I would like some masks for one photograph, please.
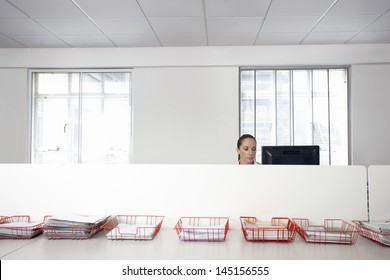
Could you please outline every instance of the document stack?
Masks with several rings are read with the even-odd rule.
[[[306,242],[313,243],[324,243],[345,244],[350,245],[356,243],[358,236],[358,228],[340,219],[324,219],[324,225],[311,225],[308,219],[292,219],[296,225],[296,230]]]
[[[29,216],[25,215],[20,215],[18,216],[1,216],[0,221],[0,239],[29,239],[34,237],[42,233],[43,222],[31,222]]]
[[[229,229],[229,219],[224,217],[183,217],[176,223],[175,228],[178,236],[180,240],[185,241],[225,241],[228,229]]]
[[[360,234],[365,237],[370,239],[382,245],[389,246],[390,246],[390,223],[389,221],[385,222],[378,222],[358,221],[354,221],[354,222],[358,227],[360,230]]]
[[[102,227],[105,231],[107,239],[112,240],[152,240],[159,231],[161,227],[163,220],[164,216],[140,215],[118,215],[114,217],[109,219]]]
[[[288,218],[280,217],[275,217],[271,219],[271,222],[265,222],[259,221],[254,217],[244,216],[240,216],[241,226],[245,240],[252,242],[265,242],[269,241],[282,242],[289,242],[294,240],[295,234],[295,226],[293,221]]]
[[[43,228],[44,233],[44,237],[48,239],[86,239],[91,237],[95,234],[101,230],[101,226],[109,219],[109,215],[95,215],[91,216],[83,215],[75,215],[67,215],[49,216],[45,217],[45,222]]]

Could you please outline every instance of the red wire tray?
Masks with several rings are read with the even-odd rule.
[[[103,229],[101,227],[108,219],[108,217],[96,224],[88,226],[84,225],[63,226],[51,226],[46,223],[54,216],[48,215],[44,217],[43,236],[47,239],[76,239],[74,240],[88,239]]]
[[[152,240],[160,230],[164,218],[163,216],[147,215],[118,215],[114,217],[109,219],[102,227],[108,240]]]
[[[225,241],[226,237],[229,227],[229,219],[226,217],[181,217],[174,227],[178,236],[179,240],[186,241]]]
[[[383,246],[390,246],[390,232],[386,231],[382,231],[367,227],[367,226],[364,224],[369,222],[367,221],[355,220],[353,221],[359,230],[359,234],[362,236],[367,238]],[[388,224],[390,227],[390,221],[387,221],[383,222],[380,223]]]
[[[305,241],[309,243],[313,243],[344,244],[348,245],[355,244],[359,235],[359,231],[357,227],[344,221],[340,219],[324,219],[324,225],[311,225],[308,219],[300,218],[294,218],[293,220],[296,226],[296,230]]]
[[[12,216],[1,216],[0,221],[0,239],[30,239],[42,233],[43,222],[31,222],[30,216],[26,215],[16,215]]]
[[[275,217],[271,219],[271,222],[259,222],[256,217],[250,216],[241,216],[240,219],[241,223],[241,227],[245,240],[251,242],[290,242],[294,240],[296,232],[295,231],[295,224],[291,219],[283,217]]]

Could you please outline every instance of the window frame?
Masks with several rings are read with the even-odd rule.
[[[28,71],[28,111],[27,109],[28,116],[28,120],[27,155],[27,159],[28,163],[32,164],[33,153],[34,137],[33,133],[34,133],[35,108],[34,87],[34,79],[33,77],[34,73],[62,73],[66,74],[73,73],[81,74],[86,73],[122,73],[126,72],[130,73],[129,103],[129,108],[130,126],[129,130],[130,134],[129,153],[129,163],[133,163],[133,118],[133,83],[132,79],[134,68],[29,68]],[[77,97],[81,99],[81,94]],[[80,83],[80,89],[83,87]],[[78,162],[77,164],[83,164]]]
[[[241,131],[242,123],[242,112],[241,107],[242,86],[241,73],[244,71],[254,71],[254,77],[255,81],[254,90],[254,108],[256,108],[256,71],[274,71],[275,74],[278,71],[290,71],[290,106],[290,113],[291,117],[290,122],[294,124],[293,107],[291,110],[291,102],[294,102],[292,95],[293,95],[291,90],[293,81],[293,71],[298,70],[311,70],[311,76],[313,76],[312,70],[328,70],[328,86],[329,84],[329,70],[338,70],[336,69],[346,70],[347,85],[346,92],[347,103],[346,107],[347,121],[347,141],[346,139],[347,147],[347,165],[350,165],[352,156],[351,153],[351,122],[350,118],[351,110],[351,96],[350,92],[351,82],[351,65],[326,65],[308,66],[304,66],[274,66],[276,67],[268,66],[263,67],[259,66],[252,66],[239,67],[239,86],[238,105],[239,117],[238,128],[239,136],[241,136],[243,132]],[[290,125],[290,138],[292,137],[294,140],[294,125]],[[331,152],[329,149],[329,166],[332,166],[331,159]],[[329,98],[329,91],[328,94],[328,111],[330,107]],[[254,116],[255,122],[257,118],[256,115],[257,113],[255,109]],[[276,89],[276,82],[277,78],[275,78],[275,91]],[[257,135],[252,135],[255,137]],[[329,144],[330,146],[330,139]]]

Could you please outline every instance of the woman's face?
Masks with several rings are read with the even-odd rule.
[[[247,138],[243,140],[240,147],[238,149],[237,147],[237,152],[240,156],[240,164],[252,164],[255,162],[256,156],[256,142],[254,139],[250,138]]]

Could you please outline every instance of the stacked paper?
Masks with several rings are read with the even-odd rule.
[[[73,215],[52,216],[46,220],[43,228],[44,232],[44,236],[49,239],[83,239],[88,238],[96,233],[101,230],[101,225],[105,223],[109,217],[109,215],[99,215],[95,216],[77,215],[71,214]]]
[[[359,225],[362,229],[366,229],[372,232],[369,232],[363,231],[363,235],[368,238],[373,239],[387,246],[390,246],[390,222],[365,222],[361,221],[360,223],[359,221]]]
[[[0,239],[26,239],[31,238],[42,233],[42,228],[43,222],[30,222],[27,219],[20,221],[19,217],[15,218],[11,216],[12,217],[5,217],[1,220],[0,225]]]
[[[350,244],[352,241],[352,236],[351,232],[340,230],[334,230],[332,229],[330,230],[325,227],[320,227],[314,226],[316,227],[306,227],[302,229],[304,230],[306,237],[306,241],[311,242],[335,243],[340,244]]]
[[[187,217],[185,218],[181,218],[175,226],[179,239],[185,241],[225,241],[226,235],[228,228],[228,218],[213,217],[209,218],[203,217]]]
[[[287,227],[287,225],[281,223],[275,224],[259,222],[254,222],[250,220],[246,219],[242,219],[242,224],[245,236],[247,240],[252,241],[285,241],[290,240],[291,236]]]

